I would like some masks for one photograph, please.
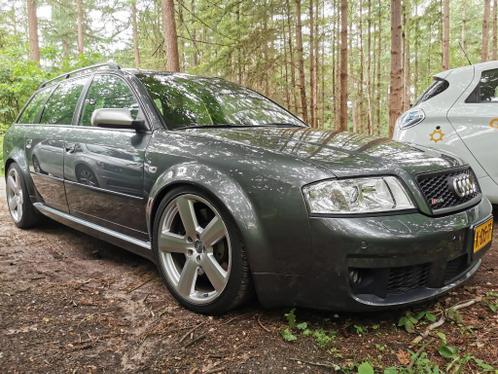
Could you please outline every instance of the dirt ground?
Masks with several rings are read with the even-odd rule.
[[[298,322],[306,321],[311,331],[323,331],[336,336],[320,348],[317,339],[294,330],[297,341],[285,342],[280,333],[288,326],[283,314],[289,310],[265,310],[256,301],[223,317],[208,317],[194,314],[178,306],[162,284],[154,266],[146,260],[99,240],[52,222],[28,231],[18,230],[11,221],[6,207],[2,182],[0,191],[0,372],[178,372],[201,373],[230,372],[332,372],[340,367],[347,372],[356,372],[358,364],[367,361],[380,372],[387,367],[394,366],[415,369],[414,358],[409,352],[417,352],[417,359],[427,354],[428,360],[444,370],[454,360],[443,358],[438,352],[440,338],[432,334],[414,347],[409,343],[431,323],[419,322],[412,334],[397,326],[399,320],[407,311],[362,315],[343,315],[301,309],[296,311]],[[449,320],[436,330],[445,333],[449,345],[456,347],[462,356],[465,352],[498,368],[498,315],[487,304],[498,301],[489,296],[489,292],[498,290],[498,240],[495,229],[495,243],[478,273],[465,285],[436,302],[417,309],[431,311],[439,318],[439,311],[459,303],[477,298],[477,302],[460,310],[458,318]],[[470,361],[461,365],[463,372],[482,372],[483,368]]]

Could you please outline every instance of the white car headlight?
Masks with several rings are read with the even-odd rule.
[[[425,112],[420,108],[414,108],[409,110],[400,116],[397,121],[397,126],[398,124],[399,129],[405,129],[420,124],[425,118]]]
[[[416,208],[405,189],[396,177],[387,176],[383,177],[357,178],[338,180],[329,180],[315,183],[304,187],[303,192],[310,208],[312,214],[351,214],[393,211],[411,209]]]

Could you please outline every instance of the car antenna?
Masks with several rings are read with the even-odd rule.
[[[459,45],[459,46],[463,53],[469,64],[470,65],[472,65],[472,63],[467,54],[460,40],[458,41]]]

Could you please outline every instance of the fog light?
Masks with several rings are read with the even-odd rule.
[[[358,270],[350,270],[349,275],[350,281],[352,285],[356,286],[358,285],[362,282],[362,278]]]

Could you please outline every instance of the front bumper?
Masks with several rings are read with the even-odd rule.
[[[431,217],[418,213],[341,218],[325,217],[311,217],[309,221],[313,248],[300,251],[300,255],[288,260],[300,263],[298,272],[254,273],[259,298],[263,305],[270,307],[290,305],[332,310],[365,311],[405,306],[430,300],[461,284],[476,272],[489,245],[473,254],[473,228],[491,217],[493,208],[485,197],[479,204],[464,211],[441,217]],[[281,269],[290,268],[282,264]],[[350,272],[357,272],[353,278]]]

